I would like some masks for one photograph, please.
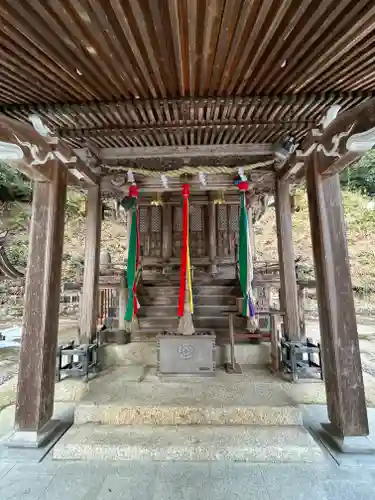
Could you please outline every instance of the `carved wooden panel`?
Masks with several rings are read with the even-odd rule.
[[[197,205],[199,206],[190,205],[189,218],[189,232],[190,254],[191,258],[199,257],[203,257],[207,255],[207,249],[205,227],[204,206]],[[181,256],[182,236],[182,206],[173,206],[173,222],[172,245],[172,255],[179,258]]]
[[[161,257],[162,226],[162,214],[160,206],[141,206],[139,209],[139,219],[140,241],[144,258],[145,257]]]
[[[181,253],[182,241],[182,206],[173,206],[173,220],[172,243],[172,257],[180,257]]]
[[[238,241],[239,219],[239,205],[227,205],[223,204],[221,205],[217,205],[217,253],[218,257],[231,257],[235,258],[236,250],[236,245]]]
[[[192,258],[197,257],[202,257],[206,256],[207,252],[205,228],[204,206],[200,205],[196,206],[190,206],[190,253]]]

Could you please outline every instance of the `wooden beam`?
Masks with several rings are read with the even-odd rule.
[[[297,151],[290,156],[282,167],[277,171],[276,175],[277,179],[284,181],[288,180],[299,172],[304,166],[304,158],[298,155]]]
[[[52,182],[36,183],[34,187],[29,259],[25,288],[25,307],[22,340],[20,354],[20,364],[16,407],[14,445],[39,446],[48,435],[46,428],[52,418],[54,394],[60,287],[61,267],[64,231],[64,210],[66,195],[66,171],[55,167]],[[18,441],[18,430],[22,433],[22,441]],[[51,427],[49,431],[56,430]]]
[[[330,151],[333,147],[340,157],[330,156],[325,155],[322,160],[322,164],[319,168],[321,173],[326,177],[338,173],[361,156],[361,154],[347,151],[346,146],[346,142],[351,135],[371,129],[375,126],[375,98],[373,97],[339,114],[324,130],[313,129],[303,142],[300,148],[302,152],[299,156],[306,158],[311,155],[313,151],[317,146],[321,150]],[[301,178],[305,172],[306,165],[304,163],[302,168],[298,169],[296,173],[297,180]],[[298,162],[297,155],[291,163],[289,169]],[[336,136],[336,145],[333,141]]]
[[[329,418],[336,432],[342,437],[367,435],[369,431],[368,424],[357,327],[348,256],[345,221],[338,174],[324,180],[319,172],[322,155],[315,151],[309,160],[307,170],[307,188],[318,300],[322,351]]]
[[[84,271],[83,284],[81,300],[80,321],[80,341],[88,344],[96,333],[96,327],[98,304],[99,259],[100,255],[100,248],[101,226],[102,218],[101,209],[100,186],[90,186],[87,191],[86,232]]]
[[[280,279],[281,297],[282,301],[281,308],[285,313],[284,319],[285,335],[291,340],[299,340],[300,334],[298,300],[294,250],[293,245],[292,222],[292,215],[291,211],[289,182],[277,180],[275,186],[275,199],[276,213],[277,235],[279,259],[280,271]]]
[[[70,172],[78,181],[83,180],[86,184],[90,186],[97,185],[100,183],[100,176],[91,170],[83,161],[76,157],[74,162],[69,162],[68,165]]]
[[[322,165],[318,168],[320,168],[320,172],[323,177],[328,177],[332,175],[338,174],[353,163],[358,160],[362,156],[358,153],[352,152],[348,152],[342,156],[332,163],[329,163],[325,165],[323,164],[325,163],[322,159]]]
[[[182,158],[205,157],[212,157],[216,158],[230,156],[262,156],[273,155],[273,149],[272,144],[266,143],[244,145],[240,144],[216,145],[192,146],[169,146],[147,147],[102,148],[99,154],[99,158],[104,161],[109,160],[159,158]],[[74,150],[78,156],[81,150]]]

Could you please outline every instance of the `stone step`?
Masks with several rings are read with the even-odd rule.
[[[176,315],[174,316],[161,316],[163,317],[155,316],[139,317],[139,324],[141,329],[155,329],[156,331],[160,331],[175,328],[177,328],[178,323],[178,319]],[[203,316],[194,317],[194,325],[196,329],[203,329],[228,328],[228,317],[225,315],[221,316],[213,316],[201,317]]]
[[[194,295],[194,304],[199,305],[206,305],[223,306],[236,305],[236,296],[230,295],[204,295]],[[177,307],[178,301],[178,293],[174,296],[160,294],[159,296],[140,295],[139,300],[141,305],[163,305],[167,306],[174,305]]]
[[[310,463],[323,462],[325,459],[322,451],[307,431],[299,426],[284,427],[240,426],[176,426],[113,426],[90,424],[80,425],[74,424],[53,448],[53,459],[58,460],[143,460],[164,461],[168,460],[181,461],[235,461],[259,463],[265,462],[278,463],[292,462],[301,463]]]
[[[238,286],[230,286],[222,285],[212,286],[200,285],[196,286],[195,287],[193,283],[193,291],[194,295],[231,295],[240,296],[240,290]],[[179,287],[170,285],[166,286],[149,286],[147,285],[142,287],[141,294],[143,296],[151,296],[153,297],[161,295],[168,296],[178,296],[179,291]]]
[[[109,403],[98,404],[91,402],[81,402],[76,406],[74,420],[76,424],[96,423],[102,425],[182,425],[213,425],[217,426],[236,425],[288,426],[302,424],[301,410],[295,405],[264,406],[255,404],[246,406],[237,404],[232,406],[223,401],[221,406],[199,406],[199,402],[193,405],[187,404],[174,406],[170,405],[132,405],[124,403]],[[173,390],[173,384],[170,389]]]
[[[168,317],[172,316],[177,313],[177,305],[141,305],[141,309],[140,307],[138,315],[139,319],[143,318]],[[237,310],[236,305],[225,305],[225,308],[221,305],[196,305],[194,308],[194,315],[201,318],[206,317],[215,317],[222,316],[222,310],[236,312]],[[226,318],[226,324],[228,321]]]

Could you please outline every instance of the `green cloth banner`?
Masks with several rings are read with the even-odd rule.
[[[133,317],[134,309],[134,287],[136,276],[137,248],[137,210],[135,202],[131,209],[132,213],[130,236],[129,238],[128,255],[127,282],[128,290],[128,299],[126,312],[125,317],[125,321],[132,321]]]
[[[240,286],[243,299],[243,305],[242,316],[249,317],[249,289],[251,285],[249,282],[248,257],[248,223],[246,207],[246,203],[245,192],[243,191],[240,195],[240,207],[239,230],[239,260],[240,282]]]

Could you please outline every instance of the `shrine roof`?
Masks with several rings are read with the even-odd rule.
[[[300,142],[332,104],[340,104],[343,109],[354,105],[373,94],[375,83],[375,5],[373,0],[189,0],[103,0],[19,1],[5,0],[0,4],[0,112],[25,121],[30,113],[38,113],[53,131],[73,147],[80,147],[88,142],[100,148],[219,144],[276,143],[291,135]]]

